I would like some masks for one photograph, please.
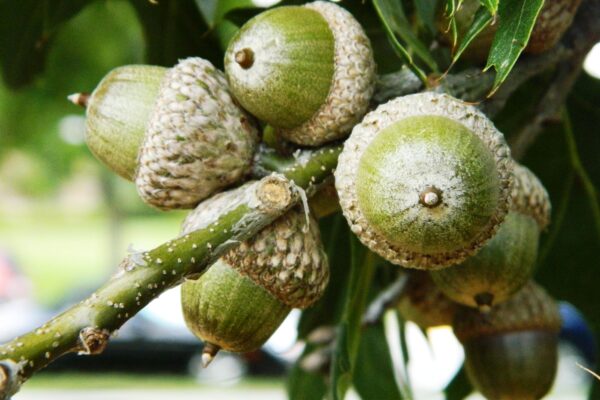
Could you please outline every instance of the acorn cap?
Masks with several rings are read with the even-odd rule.
[[[327,258],[322,246],[318,224],[312,216],[308,217],[300,205],[289,211],[269,226],[260,231],[257,235],[229,251],[222,257],[225,262],[260,286],[264,288],[283,303],[294,308],[306,308],[320,298],[328,283],[329,273]],[[202,203],[188,215],[183,224],[182,234],[202,228],[207,215],[216,212],[222,207],[231,207],[230,203],[234,202],[243,188],[222,193]]]
[[[231,41],[225,56],[225,70],[232,91],[242,106],[259,118],[274,126],[283,137],[297,144],[314,146],[344,137],[366,112],[375,86],[375,65],[369,40],[360,25],[349,12],[333,3],[318,1],[301,6],[284,6],[265,11],[247,22]]]
[[[509,150],[502,135],[485,115],[475,108],[445,94],[421,93],[394,99],[366,115],[362,122],[355,126],[339,158],[335,176],[342,209],[353,231],[365,245],[391,262],[409,267],[428,269],[440,268],[459,263],[474,253],[493,236],[508,210],[511,181],[512,163]]]
[[[139,194],[145,202],[161,209],[191,208],[216,191],[234,183],[244,176],[249,170],[258,138],[257,131],[245,113],[235,104],[228,91],[224,75],[209,62],[200,58],[187,58],[169,70],[163,81],[148,125],[144,142],[139,155],[139,167],[135,181]]]
[[[512,204],[510,209],[526,215],[535,219],[538,225],[540,230],[546,229],[550,221],[551,211],[551,205],[548,193],[543,185],[537,177],[528,168],[515,162],[513,173],[513,185],[511,193]]]
[[[439,326],[451,325],[458,305],[445,296],[432,280],[429,273],[425,271],[411,270],[409,275],[404,292],[398,304],[397,308],[403,318],[413,322],[418,325],[422,330]]]
[[[559,332],[561,325],[561,318],[557,304],[547,293],[543,288],[533,282],[530,282],[506,302],[496,306],[488,313],[481,313],[474,309],[462,308],[456,314],[453,325],[454,333],[461,343],[480,337],[529,330]]]
[[[95,157],[120,176],[130,181],[134,180],[138,162],[138,151],[144,139],[146,125],[151,115],[161,82],[167,72],[167,68],[142,65],[128,65],[113,69],[103,78],[89,97],[83,94],[70,96],[70,100],[77,104],[86,107],[86,122],[85,139],[88,147]]]

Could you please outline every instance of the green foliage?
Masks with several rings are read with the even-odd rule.
[[[473,22],[465,34],[460,43],[453,56],[452,62],[455,63],[475,38],[489,25],[493,18],[492,14],[484,7],[479,8],[474,17]]]
[[[499,23],[498,30],[494,38],[486,66],[486,70],[492,67],[496,70],[496,76],[492,92],[495,92],[506,79],[514,66],[519,56],[527,44],[537,17],[545,0],[503,0],[500,4],[498,8]]]
[[[147,0],[108,1],[72,0],[0,0],[0,61],[3,83],[0,87],[0,153],[4,158],[15,149],[37,159],[27,167],[39,172],[32,182],[27,174],[20,178],[24,192],[31,194],[52,190],[62,178],[91,157],[82,145],[66,144],[59,136],[58,121],[68,114],[83,114],[63,99],[72,92],[90,91],[106,72],[119,65],[144,62],[169,66],[186,56],[201,56],[220,66],[229,39],[243,23],[264,9],[247,0],[160,0],[155,4]],[[537,278],[555,297],[571,302],[587,316],[596,332],[600,332],[600,300],[593,284],[600,247],[600,205],[598,200],[600,136],[591,134],[600,124],[600,81],[582,74],[566,106],[564,123],[545,127],[540,139],[523,160],[543,181],[553,202],[553,223],[542,238]],[[305,341],[317,328],[330,327],[337,333],[334,343],[307,343],[301,359],[328,348],[333,352],[331,364],[318,371],[308,371],[297,362],[290,372],[287,386],[290,399],[342,398],[351,386],[365,399],[402,399],[410,390],[397,386],[382,323],[366,328],[360,323],[367,303],[388,282],[398,267],[382,264],[352,236],[344,218],[338,213],[320,223],[331,266],[331,282],[323,298],[313,307],[302,313],[298,336]],[[452,62],[453,68],[474,67],[467,62],[458,62],[464,52],[497,15],[499,23],[485,68],[496,70],[493,93],[505,82],[527,43],[543,0],[480,0],[480,8],[459,42],[455,16],[463,0],[362,1],[346,0],[339,3],[357,17],[371,39],[380,73],[396,71],[406,64],[424,83],[428,81],[427,75],[449,67],[435,39],[439,28],[436,19],[444,5],[455,47]],[[534,78],[515,93],[494,121],[510,141],[534,115],[538,103],[555,76],[549,73]],[[465,398],[472,390],[462,369],[446,389],[446,398],[452,400]],[[285,0],[284,5],[305,3],[298,0]]]
[[[89,0],[22,0],[18,1],[2,0],[0,4],[0,62],[2,66],[2,76],[6,84],[13,89],[19,88],[31,82],[35,75],[42,71],[52,42],[60,27],[90,2]]]

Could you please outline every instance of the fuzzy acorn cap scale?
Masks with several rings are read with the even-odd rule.
[[[169,70],[161,86],[139,155],[139,167],[135,180],[138,192],[144,201],[159,208],[191,208],[218,190],[239,180],[248,172],[257,142],[257,132],[245,113],[235,104],[228,91],[224,75],[209,62],[199,58],[188,58]]]
[[[445,94],[421,93],[394,99],[366,115],[362,122],[355,127],[340,156],[335,174],[337,190],[343,212],[353,231],[365,245],[393,263],[413,268],[436,269],[459,263],[474,253],[493,236],[508,211],[513,162],[503,136],[486,116],[475,108]]]
[[[260,14],[246,23],[232,40],[225,55],[225,69],[232,92],[243,107],[260,119],[274,126],[283,137],[297,144],[314,146],[344,137],[366,112],[375,86],[375,64],[369,39],[360,25],[348,11],[333,3],[322,1],[318,1],[302,6],[287,6],[274,8]]]
[[[241,274],[249,278],[256,284],[264,288],[283,303],[292,308],[307,308],[320,298],[327,285],[329,277],[329,268],[326,255],[323,249],[317,221],[310,215],[306,215],[302,206],[296,206],[256,235],[228,252],[221,259]],[[231,207],[229,203],[234,202],[237,196],[236,191],[245,189],[246,185],[241,188],[219,194],[204,202],[186,218],[183,224],[183,234],[201,228],[207,214],[217,212],[222,206]]]
[[[124,178],[136,183],[139,194],[146,203],[161,209],[192,208],[216,191],[239,181],[249,170],[258,140],[257,130],[252,120],[234,101],[229,93],[223,73],[214,68],[210,62],[199,58],[187,58],[172,68],[137,65],[119,67],[110,72],[98,85],[91,95],[77,94],[68,98],[75,103],[86,107],[86,142],[92,153],[109,168]]]
[[[540,230],[544,230],[550,223],[551,209],[551,203],[547,191],[536,175],[531,172],[528,168],[517,163],[516,162],[513,173],[514,181],[511,196],[512,201],[511,210],[527,215],[536,220]]]
[[[453,325],[454,333],[462,344],[471,339],[485,336],[522,331],[533,330],[556,332],[560,330],[562,322],[557,304],[545,290],[534,282],[530,282],[506,302],[496,306],[488,313],[481,313],[474,309],[463,307],[456,313]]]

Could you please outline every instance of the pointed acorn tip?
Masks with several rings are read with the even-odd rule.
[[[73,103],[73,104],[86,108],[90,97],[90,93],[75,93],[68,96],[67,95],[67,99]]]
[[[203,368],[207,368],[210,364],[218,352],[219,352],[220,348],[219,346],[207,342],[204,347],[202,353],[201,359]]]
[[[494,299],[494,295],[490,293],[486,292],[484,293],[480,293],[475,296],[474,299],[478,307],[479,311],[483,313],[487,313],[491,310],[493,303]]]

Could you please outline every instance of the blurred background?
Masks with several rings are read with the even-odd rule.
[[[110,275],[127,252],[149,249],[176,236],[184,214],[180,212],[159,213],[146,206],[139,200],[134,186],[106,170],[91,156],[84,143],[84,112],[66,100],[70,93],[91,90],[109,70],[119,65],[141,63],[154,58],[157,63],[169,65],[180,53],[169,50],[168,34],[182,27],[164,27],[165,38],[161,54],[145,45],[152,32],[140,24],[138,15],[145,2],[112,0],[90,2],[55,32],[44,62],[44,73],[19,90],[10,90],[15,80],[9,77],[0,82],[0,344],[35,327],[69,305],[87,296]],[[176,289],[164,294],[140,314],[126,324],[104,354],[96,357],[67,356],[33,378],[14,399],[159,399],[176,392],[178,398],[220,398],[276,399],[285,398],[284,375],[302,350],[302,344],[295,343],[298,313],[293,313],[260,353],[242,356],[220,355],[208,370],[199,369],[200,344],[185,328],[179,309],[179,295]],[[406,371],[400,371],[398,379],[410,378],[417,399],[443,398],[440,392],[453,377],[462,363],[462,350],[447,327],[429,332],[429,341],[415,326],[408,324],[407,331],[411,360]],[[572,329],[564,334],[559,378],[550,399],[585,399],[592,377],[573,366],[576,361],[589,366],[595,362],[594,339],[574,307],[565,304],[562,311],[573,318]],[[590,79],[600,79],[600,44],[587,57],[585,67]],[[277,1],[254,1],[265,7]],[[208,36],[193,40],[219,40]],[[20,39],[3,35],[3,41]],[[533,154],[531,163],[542,163]],[[597,258],[588,260],[600,267]],[[394,360],[401,370],[402,360]],[[560,192],[562,186],[548,190]]]

